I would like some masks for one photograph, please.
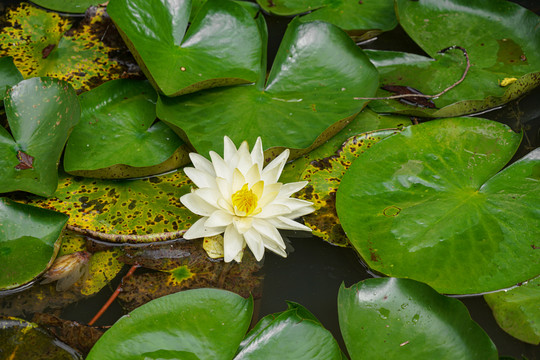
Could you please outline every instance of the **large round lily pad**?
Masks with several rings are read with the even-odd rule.
[[[493,314],[500,327],[508,333],[522,341],[536,345],[540,345],[540,277],[537,277],[513,289],[487,294],[483,297],[493,310]]]
[[[159,91],[170,97],[212,87],[256,81],[262,54],[262,41],[258,25],[249,12],[242,6],[232,1],[208,0],[201,7],[187,30],[191,7],[191,0],[153,2],[145,0],[113,0],[108,5],[107,10],[148,78]]]
[[[64,158],[64,168],[69,174],[102,178],[118,178],[137,177],[161,173],[177,168],[189,162],[186,149],[180,147],[184,144],[166,124],[156,121],[155,103],[158,97],[155,91],[147,81],[119,79],[104,84],[79,96],[81,107],[81,121],[74,129],[67,143]]]
[[[413,57],[409,54],[389,53],[377,55],[383,84],[410,86],[425,94],[437,94],[458,80],[465,69],[465,60],[460,50],[451,50],[442,55],[437,52],[451,46],[460,46],[468,52],[471,64],[470,70],[464,82],[434,101],[438,109],[420,109],[414,106],[404,106],[396,100],[376,101],[373,105],[373,110],[386,112],[391,111],[423,116],[455,116],[477,112],[487,108],[498,106],[516,98],[540,84],[540,38],[539,17],[532,12],[509,1],[501,0],[480,0],[472,2],[465,0],[450,0],[442,2],[437,0],[416,1],[398,0],[395,5],[400,24],[410,36],[434,61],[425,58]],[[387,96],[393,94],[381,90],[377,96]],[[506,86],[511,80],[517,80],[512,84]]]
[[[296,19],[289,24],[266,82],[263,73],[259,81],[254,84],[207,90],[175,98],[160,97],[157,107],[158,117],[175,128],[180,136],[186,136],[197,151],[206,156],[210,150],[221,152],[223,135],[228,135],[237,145],[247,139],[252,145],[259,135],[265,148],[273,148],[277,154],[285,148],[297,149],[291,152],[291,158],[297,157],[327,140],[347,124],[363,108],[364,102],[352,99],[357,95],[372,96],[378,84],[378,73],[365,55],[343,31],[333,25],[321,22],[303,23]]]
[[[68,217],[60,213],[14,202],[4,198],[0,198],[0,222],[2,231],[0,231],[0,290],[12,289],[28,283],[46,270],[52,263],[59,249],[62,230],[67,222]]]
[[[390,276],[412,278],[427,283],[440,292],[449,293],[477,293],[505,288],[538,275],[540,267],[540,256],[535,247],[540,246],[540,229],[537,225],[540,214],[540,170],[540,148],[534,151],[516,163],[497,173],[511,158],[520,143],[521,136],[502,124],[479,118],[452,118],[445,120],[438,120],[411,127],[374,145],[367,156],[360,155],[344,176],[337,193],[337,207],[339,219],[350,241],[371,268]]]
[[[11,134],[4,127],[0,128],[0,192],[7,192],[19,190],[30,192],[42,196],[51,196],[57,188],[58,176],[58,163],[65,143],[72,128],[79,122],[80,112],[80,106],[76,95],[72,87],[65,82],[51,78],[33,78],[20,82],[8,90],[4,103]]]
[[[340,328],[348,350],[352,360],[371,359],[404,359],[431,360],[478,359],[493,360],[498,359],[496,347],[486,333],[470,317],[465,306],[458,300],[441,295],[425,284],[408,279],[386,278],[367,279],[349,288],[341,286],[338,297],[338,308]]]
[[[89,353],[87,360],[100,359],[139,359],[143,358],[162,359],[184,359],[188,360],[203,359],[228,360],[232,359],[250,323],[253,307],[253,299],[245,299],[235,294],[226,291],[214,289],[196,289],[169,295],[152,301],[136,309],[115,323],[98,341]]]

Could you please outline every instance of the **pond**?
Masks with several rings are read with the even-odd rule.
[[[287,245],[288,255],[285,259],[267,250],[261,264],[256,264],[250,254],[245,258],[246,272],[236,276],[246,283],[232,286],[228,289],[254,290],[257,295],[254,304],[254,314],[251,324],[255,324],[266,315],[282,312],[287,308],[287,300],[301,304],[314,314],[324,327],[330,331],[343,351],[347,349],[340,327],[338,311],[338,293],[342,284],[350,287],[362,280],[385,276],[370,268],[366,261],[351,247],[334,246],[318,237],[304,232],[284,231],[283,236]],[[540,88],[537,87],[526,95],[508,103],[472,115],[502,123],[517,131],[524,130],[523,140],[510,162],[515,162],[540,146]],[[523,342],[513,337],[500,328],[482,294],[450,295],[464,304],[472,317],[488,335],[494,343],[501,358],[508,357],[531,360],[540,359],[540,346]],[[75,301],[66,301],[66,306],[56,306],[46,311],[63,319],[88,324],[112,294],[130,267],[125,265],[109,284],[93,296]],[[360,47],[364,49],[401,51],[426,56],[430,56],[410,38],[399,24],[395,29],[382,33],[371,39],[357,39]],[[144,279],[139,276],[140,288],[129,282],[122,303],[114,301],[95,324],[103,330],[111,326],[127,311],[123,306],[130,310],[135,307],[132,297],[146,298],[145,302],[156,296],[141,293],[158,290],[151,288],[154,278]],[[280,44],[292,17],[264,14],[268,28],[268,40],[267,69],[270,70]],[[16,316],[33,321],[33,310],[17,308],[17,301],[30,308],[29,304],[32,300],[24,297],[28,291],[0,297],[0,315]],[[164,104],[163,119],[174,128],[174,120],[169,120],[171,109],[179,104],[156,99],[148,99],[148,102]],[[83,241],[93,254],[107,249],[100,240],[93,241],[89,235]],[[139,256],[151,256],[137,253],[145,244],[133,248],[131,254],[119,258],[131,266]],[[540,8],[537,1],[531,0],[513,1],[539,14]],[[420,108],[420,114],[406,118],[416,124],[429,123],[429,118],[421,116],[424,109]],[[153,265],[135,270],[137,275],[154,273]],[[201,283],[220,286],[231,278],[225,278]],[[248,282],[254,281],[252,271],[257,271],[256,275],[262,279],[260,288]],[[0,5],[0,11],[4,11],[7,6],[20,3],[20,1],[2,1]],[[186,274],[180,275],[180,282],[185,278],[189,279],[193,264],[189,263]],[[25,196],[10,189],[10,197],[19,200]],[[196,143],[192,140],[194,145],[206,150],[209,141]],[[212,262],[213,271],[229,271]],[[83,208],[95,206],[87,199],[82,202]],[[453,82],[459,77],[461,70],[452,73]],[[115,255],[103,261],[110,263],[117,261]],[[186,132],[196,134],[200,129],[190,128]],[[176,93],[175,89],[168,90],[163,84],[163,92]],[[82,177],[73,177],[73,183],[78,183]],[[87,330],[81,330],[82,336],[89,336]],[[177,248],[172,256],[181,257]],[[519,272],[520,263],[515,265],[514,271]],[[60,184],[67,179],[61,173]],[[50,54],[40,53],[45,60]],[[537,256],[536,267],[538,271],[540,264]],[[167,250],[167,244],[174,242],[161,242]],[[43,201],[33,198],[33,204]],[[2,346],[0,342],[0,358],[2,358]],[[86,86],[83,78],[81,89]],[[400,105],[393,110],[401,111]],[[108,187],[115,181],[105,183]],[[461,265],[456,261],[456,269]],[[192,287],[200,287],[194,282]],[[89,188],[94,185],[83,184]],[[462,58],[460,64],[466,63]]]

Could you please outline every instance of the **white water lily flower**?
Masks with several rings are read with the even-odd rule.
[[[224,158],[212,151],[210,153],[211,161],[196,153],[189,153],[194,167],[187,167],[183,170],[198,188],[179,198],[185,207],[202,217],[191,226],[184,235],[185,240],[224,234],[224,261],[229,262],[236,258],[247,244],[257,260],[261,260],[266,248],[286,258],[285,244],[278,230],[283,229],[311,231],[308,227],[292,220],[315,211],[311,202],[289,197],[294,193],[303,188],[307,181],[284,184],[277,182],[289,155],[289,149],[284,151],[263,169],[264,158],[261,137],[257,138],[255,145],[251,153],[245,140],[237,150],[231,139],[225,136],[224,141]]]

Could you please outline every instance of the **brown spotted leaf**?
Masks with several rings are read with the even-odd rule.
[[[23,170],[28,169],[33,169],[33,165],[34,157],[23,152],[24,151],[18,150],[17,154],[17,158],[20,162],[19,164],[15,166],[15,169]]]

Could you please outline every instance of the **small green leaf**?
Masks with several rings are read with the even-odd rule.
[[[32,0],[32,2],[47,9],[61,12],[72,13],[85,13],[88,7],[98,5],[104,1],[98,0]]]
[[[536,345],[540,345],[540,277],[537,277],[524,284],[512,289],[484,295],[484,298],[493,311],[494,317],[501,328],[514,337],[522,341]],[[537,247],[535,251],[540,251]]]
[[[353,96],[372,96],[378,84],[378,74],[360,48],[340,29],[330,24],[319,22],[303,23],[294,19],[288,27],[266,81],[263,73],[258,83],[254,84],[207,90],[175,98],[160,97],[157,108],[158,117],[173,127],[181,137],[186,136],[199,154],[206,156],[210,150],[218,151],[222,148],[223,136],[228,135],[237,145],[246,140],[253,145],[259,135],[267,148],[274,148],[266,152],[266,157],[279,154],[285,148],[293,149],[290,158],[295,158],[320,145],[340,130],[362,110],[365,102],[354,100]]]
[[[150,2],[146,0],[112,0],[106,8],[147,77],[157,90],[169,96],[175,96],[217,86],[255,82],[257,78],[261,60],[261,36],[257,25],[250,13],[242,6],[232,1],[208,0],[201,6],[186,32],[191,8],[191,0],[184,0],[172,2]]]
[[[74,129],[67,143],[64,158],[64,168],[69,174],[102,178],[121,178],[147,176],[175,169],[189,162],[186,150],[181,147],[183,143],[171,129],[160,121],[156,122],[155,105],[157,94],[148,82],[139,80],[119,79],[104,84],[79,96],[81,107],[81,121]]]
[[[23,78],[21,74],[14,64],[12,57],[2,57],[0,60],[0,93],[2,98],[6,88],[14,85],[23,80]]]
[[[68,219],[66,215],[52,211],[13,202],[4,198],[0,198],[0,290],[12,289],[28,283],[44,272],[52,263],[58,251],[61,242],[60,235]]]
[[[28,322],[22,319],[7,317],[0,317],[0,342],[2,346],[1,350],[2,358],[13,360],[26,360],[30,359],[53,360],[82,360],[82,356],[76,351],[65,344],[60,342],[46,331],[34,323]]]
[[[371,278],[358,283],[349,288],[341,286],[338,296],[338,309],[340,328],[348,351],[352,360],[371,359],[406,359],[429,360],[436,359],[445,360],[466,359],[474,360],[478,359],[493,360],[498,359],[497,352],[494,344],[482,328],[471,319],[465,306],[458,300],[441,295],[425,284],[408,279],[386,278]]]
[[[8,90],[4,103],[11,134],[4,128],[0,126],[0,166],[3,170],[0,174],[0,192],[7,192],[19,190],[30,192],[42,196],[49,196],[53,194],[57,186],[58,178],[58,164],[64,145],[71,130],[79,122],[80,112],[80,106],[75,93],[71,86],[60,80],[49,78],[34,78],[22,81]]]
[[[444,120],[437,120],[410,127],[374,145],[368,156],[359,156],[344,176],[337,192],[337,209],[340,221],[350,241],[371,268],[390,276],[410,278],[424,282],[443,293],[479,293],[508,287],[536,276],[540,265],[537,251],[532,246],[540,246],[540,229],[537,225],[540,214],[540,170],[540,148],[534,151],[524,158],[496,174],[512,157],[520,143],[521,136],[502,124],[479,118],[453,118]]]
[[[223,290],[211,289],[195,289],[181,292],[156,299],[136,309],[118,321],[101,337],[88,355],[87,360],[116,359],[164,358],[169,359],[203,359],[228,360],[232,359],[249,325],[253,309],[253,301]]]

